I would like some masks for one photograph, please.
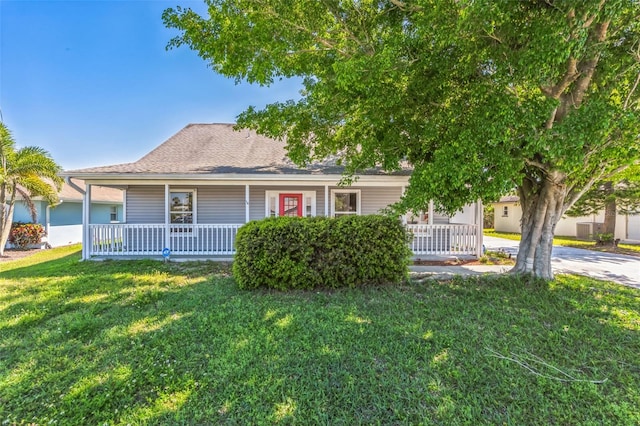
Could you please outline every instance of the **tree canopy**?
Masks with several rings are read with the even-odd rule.
[[[407,0],[371,1],[305,0],[290,2],[278,0],[207,0],[208,16],[201,16],[186,8],[167,9],[162,17],[167,26],[181,30],[168,47],[190,46],[220,74],[268,86],[277,78],[302,77],[301,100],[270,104],[262,110],[250,107],[239,117],[238,124],[286,141],[290,157],[300,165],[332,154],[341,157],[348,175],[377,165],[393,172],[406,161],[414,168],[401,208],[420,210],[432,199],[443,211],[452,212],[477,199],[492,200],[516,187],[523,207],[523,235],[516,271],[550,278],[550,249],[556,222],[592,185],[637,162],[640,157],[640,88],[640,8],[635,0],[485,0]]]

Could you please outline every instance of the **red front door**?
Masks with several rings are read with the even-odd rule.
[[[296,216],[303,217],[303,194],[279,194],[279,216]]]

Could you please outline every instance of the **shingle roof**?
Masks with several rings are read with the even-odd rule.
[[[117,203],[123,203],[123,191],[119,189],[93,185],[91,193],[91,200],[94,202]],[[71,185],[65,182],[64,182],[61,189],[58,193],[58,196],[61,201],[83,201],[83,194]],[[82,180],[71,178],[71,182],[82,189],[85,186]],[[46,180],[52,187],[54,185],[52,181]],[[18,194],[17,199],[22,199]]]
[[[91,201],[96,202],[123,203],[123,190],[94,185],[91,190]],[[65,182],[59,194],[59,198],[64,201],[82,201],[84,195]],[[71,179],[75,184],[81,188],[84,186],[83,181],[75,179]]]
[[[64,175],[70,175],[74,173],[89,174],[240,174],[341,174],[343,169],[331,160],[315,163],[304,169],[296,167],[286,155],[285,143],[257,134],[253,131],[245,130],[236,131],[233,124],[190,124],[136,162],[68,171]],[[381,170],[371,170],[368,174],[382,174]]]

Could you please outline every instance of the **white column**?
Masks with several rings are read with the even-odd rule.
[[[83,230],[82,253],[82,259],[87,261],[90,257],[90,248],[92,243],[91,238],[90,223],[91,201],[91,184],[85,184],[85,192],[83,198]]]
[[[248,223],[250,220],[250,187],[247,183],[247,185],[245,185],[245,223]]]
[[[476,205],[477,213],[476,217],[477,235],[477,251],[476,255],[479,259],[483,254],[483,204],[481,199],[478,199]]]
[[[325,192],[324,203],[324,215],[325,217],[329,217],[329,187],[330,186],[326,185],[324,187]]]
[[[170,245],[170,208],[169,210],[170,202],[170,189],[169,184],[165,184],[165,248],[171,248]]]
[[[122,217],[122,221],[123,223],[127,223],[127,189],[123,190],[123,198]]]
[[[407,225],[407,213],[406,213],[402,215],[401,220],[403,225]],[[403,185],[401,188],[401,198],[404,197],[405,191],[406,191],[406,187]]]
[[[433,225],[434,209],[434,205],[433,200],[431,200],[429,201],[428,214],[428,225]]]

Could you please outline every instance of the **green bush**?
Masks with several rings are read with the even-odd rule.
[[[42,238],[46,235],[45,230],[41,224],[30,223],[14,222],[11,228],[8,241],[20,249],[26,249],[31,245],[40,243]]]
[[[248,289],[262,287],[278,289],[309,289],[319,287],[353,287],[369,284],[396,283],[403,281],[407,275],[407,267],[411,254],[408,244],[408,235],[404,227],[397,219],[380,215],[346,216],[334,219],[321,217],[307,218],[288,217],[268,218],[247,223],[238,232],[236,240],[236,254],[233,266],[233,275],[240,288]]]

